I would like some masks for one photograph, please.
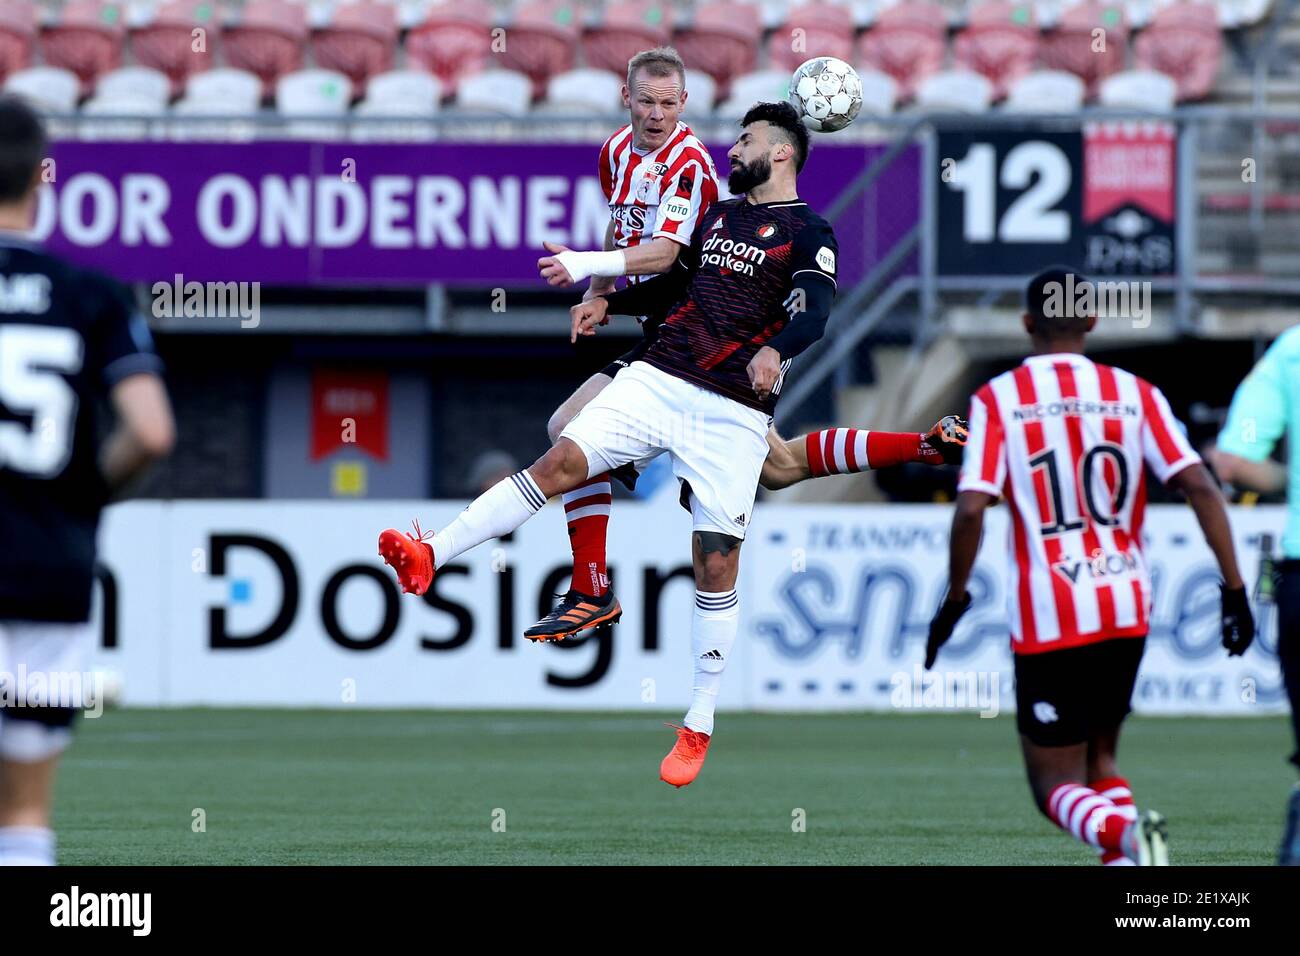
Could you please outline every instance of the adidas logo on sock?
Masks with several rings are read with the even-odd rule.
[[[705,653],[700,656],[701,659],[716,660],[723,660],[723,655],[718,650],[714,649]]]

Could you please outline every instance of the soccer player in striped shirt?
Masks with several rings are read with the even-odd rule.
[[[591,277],[584,301],[614,291],[615,277],[626,276],[630,285],[670,271],[689,242],[697,221],[719,197],[717,174],[709,152],[680,118],[687,101],[684,64],[674,49],[665,46],[637,54],[630,60],[623,95],[631,120],[608,139],[599,151],[598,174],[611,214],[602,251],[580,252],[546,242],[547,256],[538,259],[539,273],[551,285],[564,288]],[[851,473],[913,461],[931,464],[958,463],[964,438],[965,423],[951,415],[924,433],[895,433],[866,429],[832,428],[785,441],[772,429],[768,434],[769,455],[762,472],[761,485],[773,491],[809,478]],[[574,566],[569,590],[547,616],[524,632],[533,640],[559,640],[592,627],[617,621],[622,610],[611,590],[607,574],[606,538],[612,503],[612,477],[633,488],[643,461],[597,475],[562,496]],[[657,337],[663,314],[640,316],[642,338],[633,349],[590,377],[557,409],[548,423],[548,435],[554,444],[570,421],[624,370],[642,357]]]
[[[1105,865],[1167,865],[1165,822],[1154,810],[1138,815],[1129,786],[1115,763],[1120,726],[1127,714],[1149,626],[1151,583],[1141,534],[1146,497],[1144,465],[1187,497],[1222,573],[1222,638],[1229,655],[1245,653],[1255,631],[1235,553],[1223,498],[1158,388],[1129,372],[1089,361],[1083,354],[1086,334],[1097,320],[1063,299],[1063,290],[1084,287],[1063,268],[1040,273],[1029,283],[1024,321],[1036,354],[978,389],[970,402],[971,437],[966,447],[950,541],[950,591],[931,624],[926,663],[928,669],[971,600],[966,588],[979,546],[985,509],[1005,496],[1011,511],[1008,605],[1015,665],[1018,727],[1031,789],[1040,811],[1068,833],[1098,850]]]

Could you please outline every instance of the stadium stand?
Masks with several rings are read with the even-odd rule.
[[[173,0],[147,12],[143,22],[131,26],[129,32],[129,48],[137,64],[155,69],[169,76],[172,96],[179,95],[184,88],[186,79],[193,74],[213,67],[215,45],[218,38],[216,8],[210,0]]]
[[[852,62],[854,27],[852,14],[847,7],[823,2],[815,2],[791,8],[788,18],[774,30],[768,41],[769,62],[771,67],[791,71],[812,55],[828,55]]]
[[[1004,108],[1009,112],[1032,113],[1069,113],[1081,108],[1085,97],[1085,86],[1083,80],[1075,74],[1063,71],[1041,70],[1024,75],[1011,86]]]
[[[698,63],[716,82],[717,95],[728,96],[732,78],[753,71],[756,67],[763,30],[761,24],[754,18],[752,6],[738,3],[720,2],[697,6],[689,25],[678,30],[673,36],[674,44],[688,64]]]
[[[227,65],[253,73],[262,81],[264,96],[270,95],[280,77],[302,67],[308,33],[306,10],[302,5],[280,0],[249,0],[235,22],[226,24],[222,37],[223,56]]]
[[[329,22],[311,35],[310,48],[316,65],[322,69],[333,70],[346,75],[357,90],[363,90],[370,77],[392,69],[397,48],[398,34],[397,12],[392,5],[371,0],[346,4],[334,8]]]
[[[40,43],[44,64],[69,70],[78,76],[83,95],[92,91],[97,75],[120,66],[125,36],[120,7],[97,0],[77,0],[64,6],[57,19],[41,32]]]
[[[969,16],[969,25],[955,36],[953,47],[954,64],[958,67],[978,72],[992,82],[994,100],[1003,100],[1012,84],[1032,70],[1039,54],[1039,31],[1032,7],[1028,5],[998,2],[986,2],[973,7]]]
[[[1072,73],[1084,81],[1087,97],[1096,97],[1100,83],[1104,78],[1123,69],[1128,49],[1128,27],[1123,8],[1116,3],[1083,2],[1062,10],[1054,28],[1044,35],[1041,48],[1041,63],[1047,68]],[[1096,30],[1103,31],[1099,38]]]
[[[501,55],[502,66],[525,74],[532,80],[534,98],[545,95],[548,80],[553,76],[573,69],[576,60],[580,26],[573,5],[565,0],[530,0],[517,8],[509,29],[509,40]]]
[[[3,0],[0,4],[0,83],[10,75],[31,65],[34,53],[37,30],[36,7],[26,0]]]
[[[330,69],[346,75],[357,98],[364,95],[369,77],[394,70],[415,70],[438,78],[440,95],[455,101],[462,78],[503,69],[530,79],[526,111],[556,112],[551,79],[578,69],[603,70],[621,77],[629,54],[672,39],[697,74],[692,86],[694,115],[739,116],[756,95],[777,96],[775,77],[813,55],[841,55],[861,72],[883,72],[894,84],[868,96],[867,112],[881,115],[913,102],[924,80],[946,69],[972,70],[992,82],[992,103],[1007,97],[1020,78],[1042,70],[1072,73],[1084,83],[1084,103],[1102,103],[1102,82],[1125,71],[1160,72],[1175,80],[1177,102],[1248,103],[1261,83],[1269,103],[1300,106],[1300,25],[1288,0],[946,0],[881,0],[875,3],[780,0],[689,0],[669,6],[653,0],[577,3],[567,0],[328,0],[40,0],[0,0],[0,80],[35,66],[60,66],[78,77],[77,99],[103,108],[98,78],[123,66],[147,67],[167,75],[178,115],[212,112],[185,93],[189,78],[218,67],[242,70],[259,77],[261,103],[271,110],[277,80],[300,69]],[[372,96],[357,103],[357,115],[393,115]],[[1253,63],[1267,39],[1273,68],[1256,77]],[[605,94],[594,90],[574,101],[583,115]],[[494,112],[521,116],[510,80],[511,98]],[[486,108],[480,92],[499,82],[491,79],[468,97]],[[59,90],[38,99],[45,104],[64,101]]]
[[[493,9],[485,3],[468,2],[436,8],[408,33],[405,47],[408,65],[433,73],[448,91],[457,91],[462,80],[486,69],[490,52],[490,33],[494,20]]]
[[[591,113],[595,115],[607,115],[617,110],[621,105],[620,91],[624,81],[620,75],[605,70],[589,69],[578,69],[555,75],[549,80],[545,100],[537,109],[559,113]]]
[[[625,71],[628,60],[639,51],[667,43],[670,35],[666,11],[654,0],[620,0],[606,7],[603,16],[597,24],[583,33],[581,45],[587,65],[620,73]]]
[[[993,99],[994,85],[982,74],[967,70],[949,70],[925,78],[917,92],[916,106],[921,109],[940,112],[980,113],[988,109]]]
[[[861,61],[869,67],[891,76],[898,85],[898,101],[910,101],[923,81],[943,68],[946,53],[945,38],[945,12],[937,3],[914,2],[897,5],[882,12],[873,28],[861,37],[858,49]]]

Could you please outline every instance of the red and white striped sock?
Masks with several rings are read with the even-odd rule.
[[[590,479],[584,484],[564,494],[562,498],[573,556],[573,572],[571,589],[600,598],[608,589],[606,561],[606,539],[612,501],[612,489],[608,472]]]
[[[1121,777],[1111,777],[1089,782],[1090,786],[1102,796],[1108,798],[1124,815],[1128,821],[1137,820],[1138,812],[1127,780]],[[1137,864],[1118,850],[1102,850],[1100,854],[1101,864],[1108,866],[1133,866]]]
[[[1078,783],[1064,783],[1053,789],[1048,797],[1047,808],[1049,818],[1077,839],[1099,849],[1119,852],[1128,818],[1122,809],[1093,789]]]
[[[929,462],[939,454],[923,442],[921,434],[913,432],[897,433],[851,428],[833,428],[807,434],[805,444],[811,474],[813,478],[857,472],[910,462]]]

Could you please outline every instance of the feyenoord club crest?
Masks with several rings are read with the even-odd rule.
[[[776,225],[773,223],[766,223],[756,229],[756,235],[758,239],[770,239],[776,232]]]

